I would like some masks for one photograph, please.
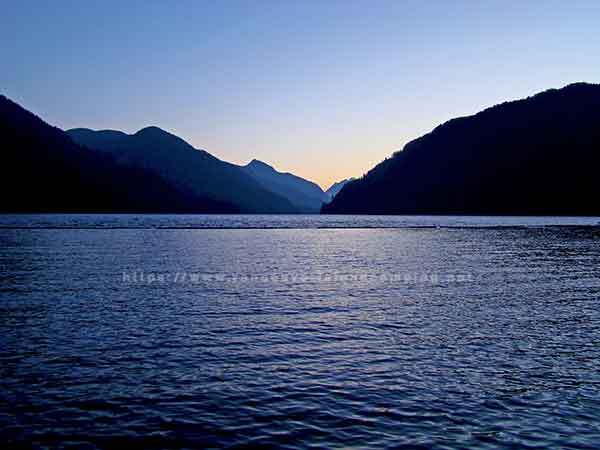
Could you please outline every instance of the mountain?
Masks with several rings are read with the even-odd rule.
[[[222,202],[233,205],[242,213],[290,213],[298,211],[287,199],[265,188],[257,181],[238,166],[222,161],[203,150],[196,149],[182,139],[157,127],[147,127],[131,135],[118,131],[109,130],[97,131],[81,128],[69,130],[67,133],[78,143],[111,155],[121,164],[130,167],[149,169],[180,189],[191,192],[196,195],[210,197]]]
[[[549,90],[525,99],[497,105],[472,116],[453,119],[439,126],[429,133],[407,144],[404,149],[376,166],[360,179],[347,185],[331,202],[322,208],[322,213],[399,214],[484,214],[507,215],[600,215],[600,183],[596,180],[600,160],[600,85],[578,83],[559,89]]]
[[[335,183],[326,191],[325,191],[329,198],[329,200],[333,199],[346,184],[351,181],[355,180],[355,178],[349,178]]]
[[[312,213],[318,213],[323,203],[330,199],[317,184],[292,174],[279,172],[269,165],[261,161],[255,159],[245,166],[241,167],[243,171],[252,177],[265,188],[281,196],[286,198],[296,207],[299,212]]]
[[[0,96],[0,139],[2,143],[4,172],[0,182],[0,187],[5,194],[0,208],[1,212],[191,212],[203,213],[216,212],[222,213],[237,212],[237,208],[232,204],[201,196],[176,188],[148,170],[118,166],[112,157],[91,150],[77,144],[63,131],[50,125],[4,96]]]

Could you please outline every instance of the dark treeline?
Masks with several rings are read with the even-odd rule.
[[[600,85],[577,83],[558,90],[550,90],[526,99],[500,104],[472,116],[454,119],[436,128],[430,133],[407,144],[404,149],[378,165],[360,179],[347,182],[331,203],[322,206],[323,213],[364,214],[471,214],[494,215],[600,215],[597,199],[600,191],[596,176],[600,156]],[[7,98],[0,96],[0,131],[5,159],[3,184],[5,199],[0,210],[4,212],[153,212],[176,213],[292,213],[317,211],[321,201],[330,198],[317,185],[294,175],[280,172],[257,160],[244,167],[225,162],[156,127],[145,128],[131,135],[116,131],[71,130],[67,133],[46,123]]]
[[[598,172],[600,160],[600,85],[577,83],[558,90],[550,90],[526,99],[497,105],[472,116],[454,119],[436,128],[430,133],[407,144],[404,149],[378,165],[360,179],[347,184],[330,204],[324,206],[321,212],[351,214],[461,214],[504,215],[600,215]]]
[[[63,131],[48,124],[5,97],[0,96],[0,134],[2,141],[4,169],[1,180],[4,197],[0,207],[3,212],[191,212],[199,213],[208,212],[238,213],[235,205],[196,195],[174,187],[149,170],[118,165],[111,156],[99,153],[78,145]]]

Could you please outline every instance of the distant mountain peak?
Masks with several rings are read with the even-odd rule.
[[[288,199],[293,204],[302,212],[318,212],[323,202],[329,199],[319,186],[315,183],[288,172],[281,172],[270,165],[257,159],[253,159],[246,165],[241,167],[242,169],[269,190]]]
[[[273,170],[275,171],[274,167],[264,162],[257,159],[252,159],[246,166],[246,167],[251,168],[261,168]]]
[[[147,126],[137,131],[134,135],[164,135],[175,136],[170,133],[164,130],[157,126]]]
[[[141,140],[150,146],[172,146],[171,151],[175,148],[184,148],[196,150],[191,144],[174,134],[156,126],[148,126],[139,130],[134,134],[132,136]]]

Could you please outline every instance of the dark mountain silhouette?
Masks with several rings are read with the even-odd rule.
[[[404,149],[378,165],[360,179],[346,185],[333,200],[321,210],[325,213],[399,214],[600,215],[600,186],[597,173],[600,161],[600,85],[578,83],[556,90],[545,91],[527,99],[500,104],[472,116],[454,119],[437,127],[430,133],[407,144]]]
[[[329,201],[334,198],[345,185],[349,182],[355,180],[355,178],[348,178],[341,181],[334,183],[330,188],[325,191],[329,198]]]
[[[121,167],[109,156],[78,145],[63,131],[44,122],[39,118],[5,97],[0,95],[0,136],[2,141],[4,172],[1,183],[4,197],[0,208],[1,212],[164,212],[229,213],[238,211],[234,205],[175,188],[153,173],[140,168]]]
[[[265,188],[281,196],[286,198],[297,208],[298,212],[313,213],[318,213],[323,203],[329,198],[317,184],[292,174],[279,172],[269,165],[261,161],[255,159],[241,169],[251,176]]]
[[[147,127],[131,135],[118,131],[107,130],[101,131],[80,128],[67,131],[75,142],[112,155],[120,164],[130,167],[149,169],[177,187],[193,194],[213,198],[228,204],[232,204],[242,213],[290,213],[298,211],[287,199],[266,189],[251,176],[243,171],[240,167],[220,160],[203,150],[196,149],[180,138],[157,127]]]

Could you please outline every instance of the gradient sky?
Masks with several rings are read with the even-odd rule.
[[[474,113],[485,107],[577,81],[600,82],[600,1],[315,1],[309,0],[72,2],[19,0],[3,2],[0,18],[0,92],[58,127],[111,128],[131,132],[148,125],[157,125],[224,160],[244,164],[256,158],[315,181],[324,187],[341,178],[360,175],[413,139],[452,117]]]

